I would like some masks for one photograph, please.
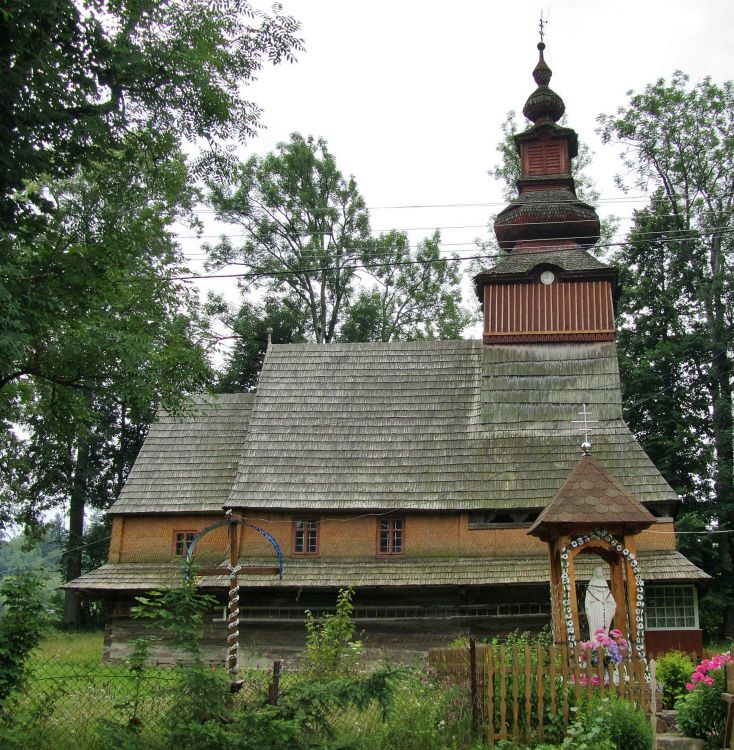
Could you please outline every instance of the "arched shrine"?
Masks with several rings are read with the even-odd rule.
[[[594,555],[608,565],[611,592],[615,606],[613,626],[626,635],[637,656],[645,657],[644,626],[644,574],[637,559],[637,535],[655,522],[655,517],[591,456],[589,443],[584,443],[584,454],[568,478],[528,532],[548,544],[550,563],[550,589],[553,638],[556,643],[575,647],[582,638],[576,577],[576,566],[580,555]]]

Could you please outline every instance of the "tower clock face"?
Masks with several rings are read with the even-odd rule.
[[[553,272],[549,271],[544,271],[540,276],[540,280],[543,284],[548,285],[552,284],[555,279]]]

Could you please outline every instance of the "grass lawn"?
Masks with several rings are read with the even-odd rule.
[[[135,683],[125,665],[102,663],[103,635],[101,631],[71,633],[53,632],[46,637],[33,653],[28,662],[28,678],[23,693],[17,696],[12,706],[24,750],[97,750],[103,747],[96,732],[101,720],[124,721],[129,714],[135,691]],[[153,727],[168,705],[170,688],[174,687],[176,676],[172,669],[149,667],[140,691],[141,705],[140,716],[144,724]]]
[[[31,663],[35,665],[45,662],[56,662],[76,666],[92,666],[101,664],[103,644],[103,631],[64,632],[60,631],[52,631],[39,645],[33,653]]]

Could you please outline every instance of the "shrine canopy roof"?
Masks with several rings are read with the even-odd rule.
[[[638,533],[655,522],[654,516],[590,455],[584,455],[548,506],[544,510],[527,533],[548,542],[565,534],[583,533],[601,527],[614,534]]]

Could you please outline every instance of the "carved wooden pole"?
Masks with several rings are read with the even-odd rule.
[[[230,567],[228,606],[227,669],[230,674],[235,675],[238,666],[239,632],[239,591],[238,574],[239,570],[238,559],[239,551],[237,521],[231,520],[229,524],[229,544],[230,552],[229,569]]]

